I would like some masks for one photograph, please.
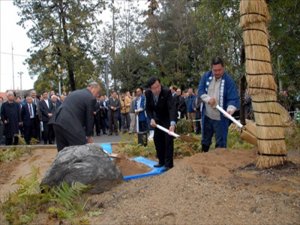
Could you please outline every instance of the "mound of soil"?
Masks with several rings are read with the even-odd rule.
[[[269,172],[253,169],[253,171],[243,169],[255,162],[255,151],[227,150],[218,149],[207,153],[201,153],[181,160],[177,160],[174,168],[159,176],[126,182],[108,192],[93,197],[92,204],[98,204],[101,215],[97,217],[91,218],[91,224],[160,224],[168,225],[181,224],[234,224],[238,225],[245,224],[299,224],[300,220],[300,171],[299,167],[292,169],[294,173],[289,173],[292,168],[282,168],[277,178]],[[295,164],[300,158],[300,153],[298,152],[290,158]]]
[[[233,225],[248,224],[300,224],[300,151],[289,152],[290,163],[280,168],[265,170],[258,170],[254,167],[256,156],[255,150],[230,150],[218,149],[205,153],[200,153],[190,157],[175,160],[175,167],[159,176],[152,177],[125,182],[105,193],[93,196],[87,204],[87,208],[97,212],[97,216],[89,217],[91,224],[103,225],[112,224],[137,224],[141,225],[150,224],[178,225],[185,224],[229,224]],[[21,175],[29,174],[31,165],[37,165],[40,169],[42,175],[56,156],[56,150],[34,150],[31,156],[25,156],[17,162],[14,162],[0,165],[0,169],[5,168],[6,177],[0,175],[0,196],[12,190],[10,186]],[[122,157],[117,164],[125,175],[130,175],[134,167],[137,173],[146,172],[141,165]],[[44,220],[40,219],[37,224],[45,224]]]
[[[115,159],[116,163],[116,164],[121,171],[123,176],[127,176],[136,174],[140,174],[148,172],[152,169],[151,168],[135,161],[133,161],[128,158],[124,155],[119,154],[118,156],[119,157]]]

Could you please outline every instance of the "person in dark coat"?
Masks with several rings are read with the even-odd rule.
[[[58,96],[54,94],[54,95],[51,96],[52,109],[51,114],[52,112],[52,117],[50,119],[55,115],[56,111],[62,103],[61,102]],[[51,140],[51,143],[54,142],[55,138],[55,134],[54,132],[53,125],[49,123],[48,124],[49,140]]]
[[[37,138],[37,133],[35,124],[36,118],[36,106],[37,105],[33,104],[33,100],[31,96],[27,96],[26,98],[26,102],[23,106],[21,110],[21,120],[23,124],[24,133],[24,137],[26,144],[30,144],[31,137],[32,138]]]
[[[69,95],[58,109],[53,117],[50,122],[53,126],[55,134],[57,147],[58,151],[62,150],[64,147],[78,145],[83,145],[87,143],[93,143],[94,108],[96,103],[96,96],[99,94],[100,88],[99,84],[95,82],[91,82],[87,88],[79,90],[74,91]]]
[[[176,96],[177,100],[176,103],[178,115],[178,119],[181,119],[186,117],[187,109],[185,100],[183,96],[182,97],[182,93],[181,89],[178,88],[176,91]]]
[[[100,121],[100,128],[102,131],[103,135],[107,134],[106,133],[106,129],[107,125],[106,126],[107,114],[107,110],[105,106],[105,98],[104,96],[100,96],[99,108],[100,110],[99,109]]]
[[[43,133],[42,137],[43,137],[44,144],[53,144],[52,136],[53,137],[52,131],[53,130],[49,129],[48,123],[53,114],[53,105],[51,101],[48,97],[48,92],[44,92],[42,96],[43,96],[43,98],[39,103],[39,108],[40,112],[41,120],[43,123]]]
[[[101,126],[100,121],[101,123],[100,118],[100,96],[97,96],[96,101],[96,103],[94,113],[94,123],[96,131],[96,135],[99,136],[100,136],[100,132]]]
[[[173,160],[174,144],[173,137],[166,133],[158,129],[156,126],[158,124],[174,132],[176,123],[176,104],[174,104],[174,99],[169,89],[162,87],[159,78],[153,77],[148,80],[147,85],[148,89],[145,94],[146,98],[146,109],[147,115],[150,120],[150,126],[155,127],[154,138],[154,142],[159,162],[154,167],[162,167],[164,166],[167,170],[173,167]]]
[[[109,130],[109,135],[113,135],[112,134],[114,131],[117,136],[118,134],[118,121],[120,110],[120,101],[119,99],[116,91],[114,91],[113,90],[112,95],[109,99],[107,103],[108,109]]]
[[[39,111],[40,113],[39,107],[39,103],[40,101],[35,90],[31,90],[33,91],[30,91],[30,96],[32,97],[33,101],[32,103],[35,105],[36,105],[36,110],[35,123],[35,127],[37,135],[37,139],[39,143],[41,139],[41,135],[40,132],[41,134],[40,123],[41,121],[40,120]]]
[[[6,145],[12,145],[12,144],[16,145],[18,144],[18,140],[19,126],[21,124],[20,111],[20,106],[14,101],[15,99],[14,93],[12,91],[8,91],[7,94],[7,101],[2,104],[1,111],[1,118],[3,122],[4,126],[4,135],[6,139]]]
[[[194,99],[193,106],[193,108],[195,112],[195,120],[196,130],[196,134],[200,134],[201,132],[201,112],[202,98],[201,100],[200,96],[196,96]]]

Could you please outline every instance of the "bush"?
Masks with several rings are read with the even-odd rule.
[[[176,133],[181,134],[188,134],[193,132],[193,125],[191,120],[182,119],[178,121],[176,125]]]

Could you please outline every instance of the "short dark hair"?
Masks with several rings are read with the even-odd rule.
[[[148,79],[147,83],[146,87],[147,85],[147,88],[151,88],[151,87],[157,80],[160,84],[160,79],[156,77],[152,77]]]
[[[217,57],[219,56],[215,57],[214,57],[211,62],[211,66],[221,64],[223,67],[224,65],[224,63],[222,59],[220,58],[222,57]]]
[[[136,90],[140,89],[141,91],[142,92],[143,92],[143,88],[141,87],[137,87]]]

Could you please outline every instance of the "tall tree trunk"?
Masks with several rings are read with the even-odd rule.
[[[65,12],[63,6],[63,2],[62,0],[59,2],[60,6],[60,17],[62,25],[63,33],[63,37],[64,43],[66,47],[66,54],[65,58],[67,65],[68,74],[69,78],[69,82],[71,90],[72,91],[76,90],[75,76],[74,71],[74,63],[71,51],[69,39],[66,27],[66,17]]]

